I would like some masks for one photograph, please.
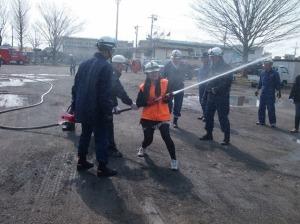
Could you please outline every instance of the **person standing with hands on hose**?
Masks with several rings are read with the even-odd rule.
[[[278,99],[281,98],[281,83],[279,73],[272,68],[273,62],[274,61],[270,58],[263,60],[263,63],[264,69],[261,74],[255,95],[256,96],[260,95],[259,94],[260,89],[261,91],[259,104],[258,115],[258,122],[255,123],[258,125],[265,125],[266,112],[266,108],[268,111],[268,116],[271,127],[276,127],[276,123],[275,100],[275,95],[276,91],[278,91],[276,95]]]
[[[160,77],[159,73],[160,69],[157,63],[153,62],[150,62],[145,65],[145,69],[146,79],[144,83],[139,86],[140,90],[136,102],[138,107],[143,107],[140,123],[142,126],[144,135],[144,139],[141,146],[138,150],[138,157],[144,157],[147,148],[152,142],[155,129],[159,129],[162,137],[167,147],[169,154],[171,158],[171,170],[178,170],[178,163],[176,159],[175,146],[170,134],[169,128],[170,124],[170,114],[169,110],[168,103],[170,99],[170,93],[168,84],[168,80]],[[155,99],[161,97],[163,99],[155,101]]]
[[[109,125],[112,121],[112,115],[111,90],[112,76],[113,70],[109,61],[111,58],[117,42],[112,38],[106,36],[99,39],[96,45],[99,52],[95,53],[93,57],[81,63],[76,74],[74,86],[72,88],[72,109],[75,113],[75,119],[81,123],[82,129],[78,147],[78,155],[77,170],[79,171],[91,169],[95,164],[88,162],[86,158],[92,133],[94,133],[96,159],[98,164],[97,175],[98,177],[105,176],[112,176],[117,174],[116,170],[107,167],[108,161]]]
[[[232,73],[226,75],[215,77],[219,75],[230,70],[232,68],[223,60],[223,51],[218,47],[213,47],[215,48],[209,49],[208,53],[212,63],[211,69],[208,78],[217,77],[207,83],[205,92],[207,99],[204,117],[206,121],[205,125],[205,129],[207,133],[198,139],[203,141],[208,140],[213,140],[214,117],[216,110],[217,112],[221,130],[224,134],[224,139],[221,145],[226,146],[230,144],[230,123],[228,117],[230,109],[230,93],[232,78]]]
[[[112,79],[111,98],[113,105],[113,110],[115,114],[120,114],[120,109],[118,106],[118,99],[116,98],[120,98],[123,103],[130,106],[134,110],[138,110],[138,108],[136,105],[128,95],[124,88],[123,87],[119,79],[122,75],[122,71],[125,70],[126,66],[126,59],[124,56],[120,55],[115,55],[112,59],[113,74]],[[116,157],[122,157],[122,154],[117,148],[114,137],[114,126],[113,121],[109,123],[109,143],[108,152],[109,156]]]

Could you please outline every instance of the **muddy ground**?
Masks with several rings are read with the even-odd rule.
[[[294,105],[288,102],[289,87],[283,90],[282,98],[276,101],[277,119],[277,128],[256,126],[257,116],[254,93],[255,89],[245,82],[237,81],[232,85],[232,93],[239,103],[234,102],[230,112],[230,117],[232,133],[230,146],[224,147],[219,144],[223,138],[217,118],[215,116],[214,142],[199,142],[199,137],[205,134],[203,122],[197,119],[200,115],[197,93],[197,88],[187,89],[178,129],[171,128],[171,134],[175,144],[180,171],[176,172],[170,170],[170,159],[166,148],[158,132],[155,135],[154,141],[148,149],[148,155],[144,158],[136,157],[137,150],[140,146],[143,136],[139,121],[140,111],[130,111],[114,117],[116,142],[120,151],[124,154],[124,158],[110,158],[110,166],[118,170],[118,175],[110,178],[96,178],[96,168],[83,173],[76,172],[76,149],[82,126],[78,124],[75,132],[62,132],[60,126],[41,129],[34,129],[21,131],[0,129],[1,142],[0,171],[0,223],[24,223],[29,224],[68,223],[72,224],[93,223],[127,223],[131,224],[162,223],[170,224],[177,223],[300,223],[300,135],[288,133],[293,126]],[[26,76],[53,83],[53,89],[44,97],[42,105],[25,109],[0,114],[0,125],[12,127],[29,127],[56,124],[59,119],[59,111],[68,107],[70,103],[70,93],[74,77],[70,76],[67,67],[3,65],[0,69],[0,111],[13,108],[17,105],[31,105],[39,102],[41,96],[51,87],[47,83],[30,81],[26,79],[12,78],[10,74],[36,74]],[[138,86],[145,78],[144,74],[123,73],[121,80],[125,88],[134,100],[137,96]],[[94,161],[93,143],[91,143],[89,159]],[[186,81],[186,86],[196,83],[196,79]],[[15,81],[24,82],[23,86],[14,85]],[[21,98],[13,98],[14,102],[10,102],[10,94]],[[241,103],[241,99],[246,99],[245,104]],[[128,107],[120,103],[121,108]]]

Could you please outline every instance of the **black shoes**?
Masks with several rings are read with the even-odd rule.
[[[204,141],[207,140],[213,140],[213,136],[212,133],[208,133],[203,136],[198,139]]]
[[[117,174],[117,171],[115,169],[111,169],[109,168],[104,164],[102,164],[100,163],[97,170],[97,177],[108,177],[113,176]],[[77,171],[82,171],[90,169],[94,167],[94,164],[87,161],[86,160],[86,156],[81,156],[83,157],[79,157],[77,164]]]
[[[116,149],[109,149],[108,151],[108,155],[111,157],[123,157],[123,155],[119,150],[115,148]]]
[[[94,167],[94,164],[87,161],[86,160],[84,157],[83,159],[81,158],[78,159],[77,167],[77,171],[81,171],[90,169]]]
[[[230,133],[225,133],[224,135],[224,139],[222,143],[220,144],[223,146],[228,146],[230,143]]]
[[[224,141],[220,144],[223,146],[227,146],[231,143],[228,141],[222,140]]]
[[[117,171],[115,169],[111,169],[109,168],[105,165],[100,166],[99,164],[97,172],[97,177],[108,177],[113,176],[117,174]]]
[[[256,122],[256,125],[260,125],[264,126],[266,124],[261,122]]]
[[[178,123],[178,118],[176,117],[174,117],[173,123],[173,127],[176,128],[178,128],[178,124],[177,121]]]
[[[206,133],[205,135],[199,138],[199,140],[206,141],[208,141],[213,140],[213,136],[212,133]],[[223,142],[220,144],[223,146],[228,146],[230,144],[230,140],[229,140],[230,138],[228,134],[225,134]]]
[[[67,122],[66,122],[63,127],[62,130],[63,131],[74,131],[75,129],[75,123]]]

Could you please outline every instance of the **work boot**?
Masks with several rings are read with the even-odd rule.
[[[118,149],[114,148],[112,149],[108,149],[108,155],[111,157],[122,157],[123,155]]]
[[[230,134],[229,133],[225,133],[224,135],[224,139],[222,143],[221,144],[221,145],[226,146],[230,144]]]
[[[75,129],[75,123],[67,122],[66,122],[63,127],[62,130],[63,131],[74,131]]]
[[[176,117],[174,117],[173,123],[173,127],[176,128],[178,128],[178,122],[177,124],[178,118]]]
[[[213,140],[213,137],[212,132],[207,132],[204,136],[200,137],[199,140],[204,140],[202,141],[209,140]]]
[[[105,165],[100,163],[97,170],[97,177],[108,177],[113,176],[117,174],[117,171],[115,169],[111,169],[109,168]]]
[[[89,162],[86,160],[86,156],[78,156],[77,169],[77,171],[81,171],[90,169],[94,167],[94,164]]]

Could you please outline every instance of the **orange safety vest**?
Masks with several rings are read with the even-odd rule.
[[[154,104],[150,106],[147,106],[143,107],[143,110],[140,118],[153,121],[169,121],[170,119],[170,114],[168,104],[163,102],[161,99]],[[164,79],[160,79],[161,91],[161,95],[162,97],[166,93],[168,84],[168,80]],[[148,102],[158,97],[155,94],[155,84],[151,83],[151,85],[149,95],[147,99]],[[139,86],[139,87],[141,91],[144,91],[144,83]]]

